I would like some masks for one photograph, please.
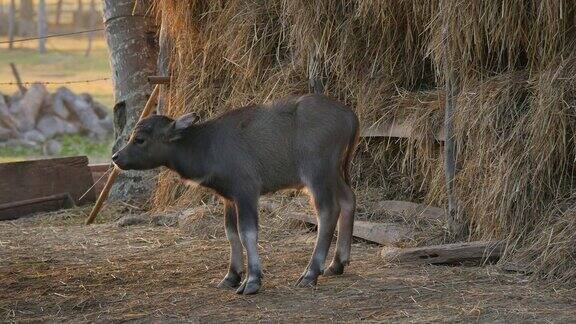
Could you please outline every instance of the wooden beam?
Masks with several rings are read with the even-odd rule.
[[[389,200],[385,201],[381,201],[375,204],[374,208],[377,213],[384,213],[396,216],[409,216],[425,218],[431,221],[445,221],[446,217],[444,209],[436,207],[405,201],[400,201]]]
[[[168,76],[148,76],[148,82],[151,84],[170,84],[171,82],[171,78]]]
[[[23,217],[29,216],[35,213],[42,212],[46,212],[58,210],[64,208],[72,208],[75,204],[69,193],[62,193],[53,195],[25,200],[0,204],[0,221],[17,219]]]
[[[407,121],[397,120],[389,122],[383,122],[379,123],[363,128],[361,135],[363,137],[384,137],[407,138],[413,138],[413,126],[411,122]],[[435,139],[439,141],[445,141],[444,129],[439,129],[434,135]]]
[[[360,221],[356,220],[354,223],[353,236],[367,240],[376,243],[384,245],[394,245],[406,240],[413,238],[413,232],[407,227],[400,224],[392,223],[377,223],[365,221]],[[293,212],[287,214],[287,217],[308,223],[317,225],[317,220],[316,216],[305,213]]]
[[[474,242],[458,243],[410,248],[401,249],[399,248],[384,248],[381,253],[382,257],[387,261],[392,262],[420,263],[421,264],[454,264],[466,262],[475,262],[494,261],[499,259],[503,253],[506,245],[500,241],[491,242],[479,241]]]

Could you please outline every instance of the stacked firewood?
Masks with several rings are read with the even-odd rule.
[[[113,132],[112,118],[105,107],[86,93],[77,95],[65,87],[61,87],[53,93],[49,93],[43,84],[35,84],[11,96],[0,95],[0,142],[4,145],[21,145],[35,147],[44,145],[60,135],[67,134],[82,134],[97,139],[104,139]]]

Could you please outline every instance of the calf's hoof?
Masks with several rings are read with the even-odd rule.
[[[247,278],[240,286],[236,291],[237,294],[240,294],[249,295],[258,293],[261,287],[261,280],[260,278],[256,279],[251,279]]]
[[[312,287],[316,285],[318,276],[317,275],[305,274],[298,279],[298,280],[295,285],[297,287]]]
[[[329,276],[342,275],[344,272],[344,265],[341,263],[333,263],[335,262],[331,263],[329,267],[324,271],[323,275],[325,276]]]
[[[236,289],[240,284],[241,278],[239,274],[228,273],[225,277],[217,286],[218,288],[223,289]]]

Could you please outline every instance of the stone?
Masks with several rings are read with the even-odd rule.
[[[40,132],[37,130],[33,129],[26,132],[22,135],[22,138],[28,141],[36,142],[39,143],[44,143],[42,142],[46,141],[46,137]]]
[[[45,142],[43,146],[43,154],[49,156],[55,156],[60,155],[60,154],[62,150],[62,145],[59,141],[52,139],[49,140]]]

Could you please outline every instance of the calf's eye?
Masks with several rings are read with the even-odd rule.
[[[145,140],[141,138],[136,138],[132,141],[137,145],[141,145],[144,144]]]

